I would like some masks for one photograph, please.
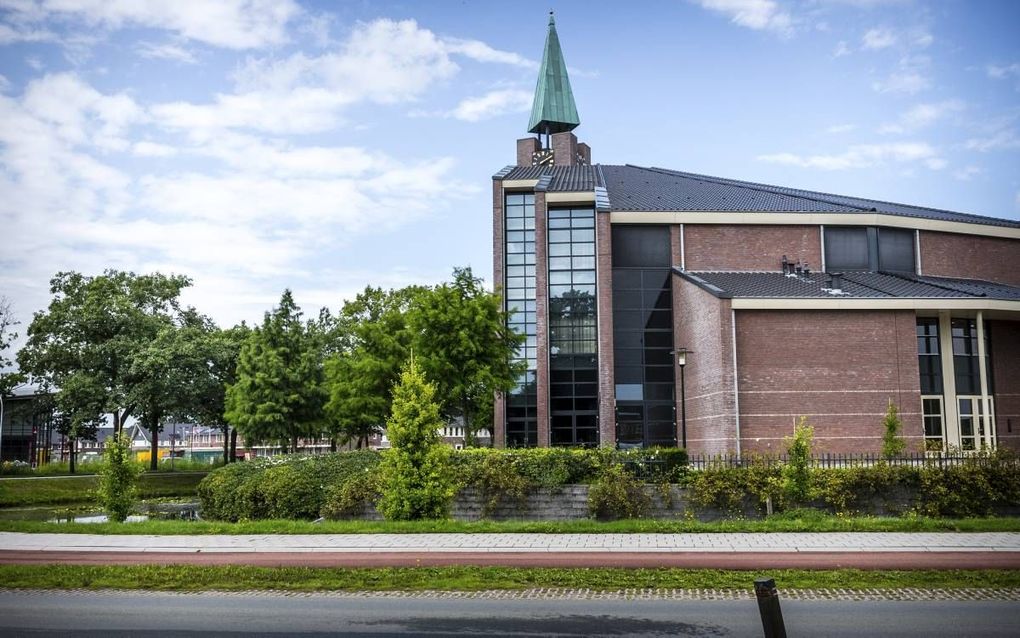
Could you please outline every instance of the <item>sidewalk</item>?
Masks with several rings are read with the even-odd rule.
[[[333,534],[311,535],[188,535],[170,536],[0,533],[0,563],[159,563],[345,566],[447,565],[456,564],[534,566],[705,567],[754,569],[760,566],[817,568],[852,567],[871,569],[966,568],[1020,568],[1020,533],[803,533],[609,534]]]

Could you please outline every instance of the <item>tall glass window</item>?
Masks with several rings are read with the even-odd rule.
[[[920,378],[921,395],[939,395],[943,394],[942,367],[939,343],[939,319],[932,317],[922,317],[917,319],[917,325],[916,329],[918,350]]]
[[[518,333],[525,335],[526,341],[515,355],[517,360],[526,362],[527,369],[518,381],[517,387],[507,395],[506,408],[506,445],[510,447],[537,446],[537,392],[536,381],[537,359],[537,323],[535,259],[535,216],[534,195],[530,193],[506,194],[505,203],[505,279],[504,286],[509,326]]]
[[[579,209],[552,209],[548,214],[549,320],[550,374],[550,436],[552,445],[598,445],[598,384],[595,244],[595,213],[592,208]]]
[[[673,323],[672,308],[669,229],[665,226],[614,226],[613,231],[613,309],[617,440],[619,447],[676,446]]]
[[[981,393],[976,319],[952,319],[953,360],[956,384],[956,391],[958,395],[981,395]],[[991,372],[991,366],[986,366],[986,375],[989,393],[993,392]],[[989,354],[989,332],[986,325],[984,330],[985,336],[985,352]]]
[[[943,398],[939,396],[922,396],[922,412],[924,429],[925,451],[941,451],[945,449],[944,442],[945,437],[943,415]]]

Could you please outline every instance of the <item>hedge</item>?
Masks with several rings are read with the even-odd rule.
[[[378,468],[383,452],[365,450],[312,456],[284,455],[229,465],[210,472],[198,487],[203,518],[232,521],[274,518],[313,519],[321,516],[332,519],[356,517],[380,495]],[[687,457],[684,450],[671,448],[619,451],[606,449],[550,448],[507,449],[472,448],[455,452],[451,457],[452,471],[457,489],[474,488],[482,493],[489,510],[503,503],[523,502],[534,489],[595,482],[607,467],[620,466],[640,480],[655,482],[678,482],[685,474]]]

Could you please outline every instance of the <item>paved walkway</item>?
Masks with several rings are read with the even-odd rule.
[[[336,566],[365,567],[371,566],[502,565],[544,567],[676,567],[732,569],[856,567],[866,569],[1020,568],[1020,533],[784,533],[750,534],[720,533],[692,534],[333,534],[311,535],[186,535],[174,536],[0,533],[0,563],[153,564],[222,564]]]

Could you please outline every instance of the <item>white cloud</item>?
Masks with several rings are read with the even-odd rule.
[[[446,115],[465,121],[474,122],[510,113],[526,112],[531,106],[533,97],[531,92],[518,89],[502,89],[491,91],[481,96],[467,98],[463,100],[451,111]]]
[[[857,125],[846,123],[831,126],[826,129],[826,133],[833,134],[838,134],[843,133],[850,132],[856,129]]]
[[[850,54],[851,50],[845,41],[839,41],[836,46],[833,52],[833,57],[842,57]]]
[[[197,59],[192,52],[178,45],[170,43],[164,43],[160,44],[148,42],[143,42],[138,45],[137,50],[142,57],[151,58],[164,59],[189,64],[193,64],[197,63]]]
[[[928,77],[916,72],[898,72],[890,75],[884,80],[873,83],[872,88],[879,93],[903,93],[914,94],[931,87],[931,83]]]
[[[998,66],[1000,65],[988,65],[986,69],[988,77],[995,79],[1006,79],[1010,77],[1020,77],[1020,63],[1013,63],[1013,64]]]
[[[962,101],[954,99],[936,103],[929,103],[916,105],[901,115],[897,122],[884,125],[878,130],[883,133],[901,133],[910,132],[930,126],[952,114],[963,110],[966,106]]]
[[[281,44],[287,41],[287,24],[301,13],[300,7],[291,0],[172,0],[40,0],[9,5],[15,20],[29,24],[53,18],[78,19],[91,26],[100,26],[114,29],[129,26],[138,26],[168,30],[190,40],[231,49],[249,49]]]
[[[131,152],[137,156],[146,157],[169,157],[177,154],[177,148],[172,146],[143,140],[136,142],[132,145]]]
[[[783,153],[758,156],[758,160],[773,163],[825,170],[843,170],[865,168],[892,163],[900,164],[914,162],[922,162],[929,168],[936,170],[943,168],[946,164],[938,155],[937,150],[925,143],[893,143],[891,144],[872,144],[851,146],[848,150],[840,154],[803,156],[791,153]]]
[[[462,55],[478,62],[509,64],[527,69],[538,69],[538,63],[516,53],[494,49],[486,43],[476,40],[468,40],[453,38],[447,38],[443,41],[449,53]]]
[[[1007,150],[1020,148],[1020,138],[1015,128],[1002,128],[986,136],[968,139],[965,144],[966,149],[982,152],[986,152],[996,150]]]
[[[895,33],[888,29],[884,28],[875,28],[867,31],[862,37],[862,48],[866,50],[878,50],[890,47],[896,44],[898,39]]]
[[[784,36],[792,35],[793,27],[793,21],[790,13],[781,9],[779,3],[773,0],[693,0],[703,7],[729,16],[732,22],[741,26],[757,30],[770,30]]]
[[[28,27],[14,27],[10,25],[0,23],[0,45],[12,44],[22,42],[43,42],[54,41],[58,39],[56,35],[52,32],[44,29],[39,29]]]
[[[981,174],[983,171],[979,166],[969,165],[957,170],[953,174],[954,178],[963,181],[969,181],[974,177]]]

